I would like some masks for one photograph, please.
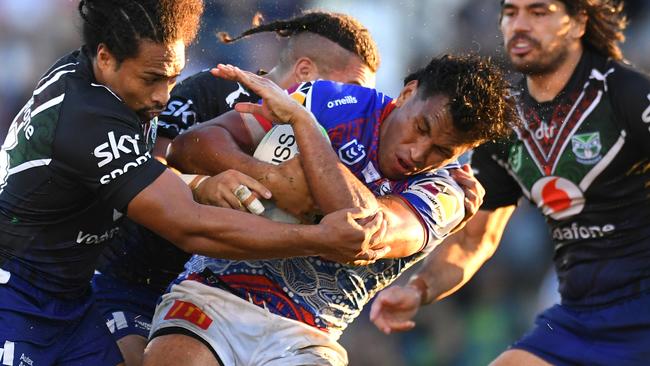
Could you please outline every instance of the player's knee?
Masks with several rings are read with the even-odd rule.
[[[141,366],[143,361],[143,355],[145,348],[147,344],[147,339],[139,335],[128,335],[123,337],[117,341],[121,353],[124,359],[124,366]]]
[[[170,366],[181,365],[194,366],[192,365],[220,366],[209,348],[200,341],[188,336],[177,334],[170,334],[157,337],[150,341],[145,350],[142,366]]]

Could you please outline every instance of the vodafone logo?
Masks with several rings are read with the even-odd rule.
[[[565,178],[553,176],[549,176],[538,180],[533,186],[531,192],[533,201],[541,208],[544,215],[549,216],[556,220],[564,219],[580,213],[584,207],[585,201],[583,194],[578,186]]]

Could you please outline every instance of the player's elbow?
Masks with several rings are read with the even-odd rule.
[[[176,137],[168,146],[166,154],[166,159],[169,165],[175,167],[181,171],[191,173],[191,169],[188,165],[187,158],[189,155],[186,150],[187,146],[191,146],[187,142],[193,138],[192,132],[187,132]],[[198,137],[194,137],[195,139]]]
[[[491,236],[488,236],[480,240],[476,248],[476,253],[485,261],[489,260],[493,256],[497,249],[499,244],[499,239]]]

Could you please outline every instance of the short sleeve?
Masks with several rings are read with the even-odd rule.
[[[609,83],[610,92],[616,112],[616,118],[619,119],[619,124],[625,129],[633,143],[644,153],[644,156],[650,156],[650,77],[647,75],[626,66],[618,66]]]
[[[207,121],[233,109],[235,104],[241,102],[253,102],[260,100],[258,96],[246,89],[239,83],[215,77],[207,70],[191,76],[175,86],[172,90],[169,102],[159,117],[158,135],[172,139],[195,124]]]
[[[83,108],[64,106],[54,142],[54,155],[58,164],[65,173],[93,193],[123,213],[126,207],[133,197],[150,184],[165,170],[165,166],[152,158],[143,135],[143,127],[137,122],[128,120],[117,112],[104,112],[100,109]],[[125,109],[123,105],[114,103],[115,107]]]
[[[443,239],[461,222],[465,215],[464,204],[464,194],[462,189],[451,177],[445,168],[425,174],[421,174],[410,180],[406,189],[399,194],[418,216],[426,229],[425,248],[434,249],[432,244]]]
[[[481,209],[488,210],[493,210],[497,208],[516,204],[522,194],[520,186],[513,178],[502,164],[505,164],[505,156],[506,142],[502,143],[487,143],[475,149],[471,155],[471,165],[474,172],[475,176],[483,186],[486,192]],[[498,163],[501,159],[501,164]]]

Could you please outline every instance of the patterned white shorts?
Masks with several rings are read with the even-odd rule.
[[[151,335],[164,328],[175,327],[189,331],[202,339],[211,346],[225,366],[262,365],[272,366],[287,365],[325,365],[340,366],[347,365],[347,352],[330,335],[305,324],[273,314],[226,291],[208,286],[196,281],[186,280],[172,287],[169,293],[164,294],[153,318]]]

